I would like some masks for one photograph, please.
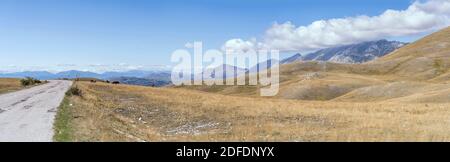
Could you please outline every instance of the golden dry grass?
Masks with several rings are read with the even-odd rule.
[[[98,83],[80,82],[74,84],[84,92],[82,97],[72,96],[67,98],[69,120],[67,125],[73,130],[68,139],[75,141],[450,141],[450,86],[448,81],[450,65],[450,27],[398,50],[384,58],[365,64],[353,65],[312,62],[300,62],[280,66],[280,94],[271,98],[257,96],[260,86],[202,86],[155,88]]]
[[[75,84],[83,91],[83,97],[70,97],[72,119],[70,124],[74,129],[71,140],[76,141],[450,141],[450,103],[418,103],[376,102],[364,103],[309,101],[303,101],[280,99],[254,98],[222,95],[183,89],[165,88],[155,88],[97,83],[79,82]]]
[[[0,94],[5,93],[16,91],[21,89],[24,87],[22,87],[19,79],[9,78],[0,78]]]

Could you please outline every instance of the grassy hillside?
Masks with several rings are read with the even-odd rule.
[[[98,83],[79,82],[75,85],[83,91],[83,97],[76,96],[68,97],[64,105],[68,107],[62,116],[66,116],[67,122],[71,130],[69,135],[61,133],[69,137],[64,139],[72,141],[437,141],[450,140],[450,122],[448,118],[450,111],[448,103],[433,103],[423,104],[419,103],[379,102],[361,103],[304,101],[230,96],[183,89],[165,88],[156,88]]]
[[[365,64],[361,67],[375,71],[376,71],[380,74],[387,74],[391,75],[394,74],[400,76],[405,76],[412,80],[428,80],[444,75],[449,71],[450,67],[450,28],[446,28],[417,41],[397,50],[390,54],[377,60]]]

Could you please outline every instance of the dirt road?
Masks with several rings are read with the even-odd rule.
[[[41,142],[52,141],[53,133],[53,123],[57,108],[63,100],[65,93],[72,84],[72,81],[67,81],[53,80],[46,84],[19,91],[11,93],[0,95],[0,141],[20,141],[18,142],[27,141],[43,141]]]

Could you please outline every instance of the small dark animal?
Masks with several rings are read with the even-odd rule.
[[[110,81],[108,80],[106,80],[106,83],[110,83]]]
[[[90,80],[91,83],[96,83],[98,81],[94,80]]]
[[[120,84],[120,82],[118,81],[113,81],[112,84]]]

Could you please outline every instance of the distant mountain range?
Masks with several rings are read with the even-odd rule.
[[[264,61],[257,64],[249,68],[242,68],[235,66],[224,64],[215,68],[206,69],[201,73],[193,75],[192,76],[192,80],[196,79],[193,77],[196,77],[201,78],[204,73],[211,74],[210,78],[215,79],[219,79],[236,78],[236,77],[250,73],[255,73],[259,71],[263,71],[267,69],[272,67],[272,62],[273,62],[277,61],[273,59],[265,61]],[[222,77],[221,75],[217,74],[222,74]]]
[[[408,43],[397,42],[399,41],[377,40],[379,41],[373,41],[365,42],[357,44],[347,45],[338,47],[323,49],[316,52],[305,55],[297,54],[291,57],[285,59],[280,62],[282,64],[286,64],[298,61],[323,61],[339,63],[350,64],[362,63],[370,61],[388,54],[402,47]]]
[[[219,66],[215,68],[205,69],[202,73],[194,75],[192,79],[195,79],[195,77],[200,78],[202,78],[203,74],[210,74],[210,76],[209,77],[213,79],[223,79],[236,77],[246,73],[247,71],[247,69],[229,65],[225,64],[221,65],[223,66]]]
[[[167,79],[155,79],[147,78],[129,77],[118,77],[116,78],[110,78],[111,81],[118,81],[123,84],[136,85],[142,86],[146,86],[159,87],[171,84],[171,81]],[[170,77],[169,78],[170,80]]]
[[[10,73],[0,73],[0,77],[5,78],[18,78],[31,77],[36,78],[41,80],[45,80],[63,78],[89,78],[108,79],[122,77],[131,77],[151,79],[162,80],[166,80],[164,81],[170,80],[171,75],[170,71],[145,71],[137,70],[121,72],[112,72],[98,73],[83,71],[72,70],[70,71],[65,71],[57,73],[52,73],[45,71],[30,71]]]
[[[297,54],[281,61],[280,64],[286,64],[298,61],[324,61],[349,64],[361,63],[373,60],[388,54],[407,44],[396,41],[378,40],[380,41],[374,41],[325,49],[305,55]],[[83,71],[72,70],[56,73],[52,73],[45,71],[30,71],[10,73],[0,73],[0,78],[18,78],[31,77],[44,80],[63,78],[95,78],[107,80],[116,80],[127,84],[153,86],[158,86],[168,84],[170,84],[171,75],[171,71],[148,71],[136,70],[121,72],[110,72],[98,73]],[[202,75],[204,73],[211,74],[211,77],[217,79],[223,79],[227,77],[226,74],[230,77],[236,77],[248,73],[253,73],[272,67],[270,61],[262,62],[248,69],[244,68],[241,68],[225,64],[212,69],[206,69],[202,74],[192,74],[192,76]],[[224,74],[223,76],[216,75],[216,74]]]

